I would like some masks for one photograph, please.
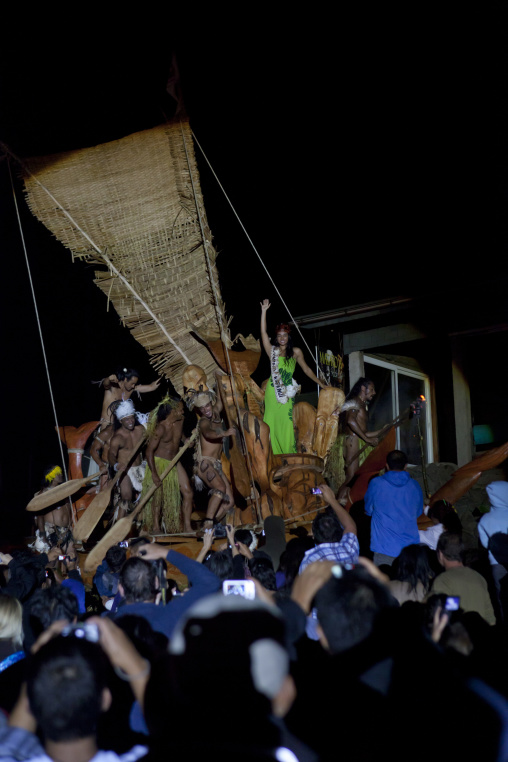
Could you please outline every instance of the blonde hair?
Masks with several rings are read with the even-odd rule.
[[[0,595],[0,640],[12,640],[15,646],[21,648],[23,641],[22,612],[22,608],[21,603],[17,599],[7,595]]]

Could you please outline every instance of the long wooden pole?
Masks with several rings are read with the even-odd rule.
[[[112,546],[121,541],[127,536],[132,526],[134,520],[159,487],[153,484],[140,501],[133,512],[129,516],[119,519],[108,531],[104,537],[100,540],[87,557],[85,564],[85,570],[89,572],[95,570],[104,557],[106,553]],[[184,453],[196,439],[198,435],[198,428],[196,427],[190,437],[180,449],[160,476],[162,482],[178,462]]]
[[[398,416],[390,423],[385,425],[382,430],[382,434],[378,443],[379,444],[384,438],[392,428],[395,428],[401,425],[409,416],[409,408]],[[354,456],[352,456],[345,464],[348,468],[360,455],[363,452],[372,445],[366,444],[361,448],[360,448]]]

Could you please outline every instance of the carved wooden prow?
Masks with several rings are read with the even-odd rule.
[[[82,456],[84,452],[84,448],[93,431],[98,427],[100,421],[93,421],[81,425],[79,428],[72,426],[68,426],[58,427],[58,433],[63,443],[67,446],[68,454],[68,473],[69,479],[83,478],[82,467]],[[94,494],[86,493],[77,499],[73,504],[74,521],[79,520],[79,514],[85,510],[93,499]]]
[[[483,472],[496,467],[508,457],[508,442],[501,446],[488,451],[472,461],[457,469],[449,480],[433,494],[430,500],[430,505],[439,500],[446,500],[453,504],[459,500],[478,480]]]
[[[245,498],[249,497],[251,493],[251,485],[239,429],[236,436],[230,438],[229,458],[231,465],[231,472],[232,482],[239,493]],[[230,380],[228,376],[222,376],[216,373],[216,381],[217,395],[221,399],[223,407],[223,415],[226,425],[234,424],[239,428],[238,418],[236,407],[229,404],[225,387],[230,384]]]
[[[69,457],[69,479],[83,478],[82,467],[82,457],[85,445],[92,433],[100,423],[97,420],[80,425],[79,429],[73,426],[62,426],[57,429],[61,440],[67,446]]]

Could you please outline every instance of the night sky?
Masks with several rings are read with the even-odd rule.
[[[502,3],[482,4],[481,16],[450,9],[430,14],[424,6],[402,7],[401,13],[364,5],[342,9],[336,19],[317,16],[242,10],[242,15],[188,10],[128,20],[83,17],[77,28],[66,29],[66,42],[47,16],[12,38],[0,55],[0,140],[21,157],[95,145],[159,123],[172,115],[173,103],[164,91],[173,52],[177,56],[185,105],[194,131],[292,313],[296,316],[392,296],[470,292],[472,301],[488,278],[506,278],[508,51],[506,8]],[[90,384],[125,364],[136,366],[146,382],[154,375],[144,350],[134,342],[93,282],[93,266],[71,263],[71,256],[31,214],[22,199],[21,183],[14,178],[60,422],[75,425],[99,417],[102,392]],[[38,486],[41,469],[59,456],[22,246],[12,198],[7,161],[0,162],[0,247],[4,274],[1,318],[3,351],[2,400],[4,421],[0,473],[3,510],[21,510]],[[230,331],[259,336],[259,301],[266,297],[272,301],[271,324],[287,318],[286,312],[196,148],[207,214],[218,251],[222,292],[228,314],[235,316]],[[143,398],[147,410],[159,399]]]

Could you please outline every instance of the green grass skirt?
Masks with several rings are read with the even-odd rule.
[[[168,534],[182,532],[181,497],[178,478],[177,466],[175,466],[163,481],[161,487],[156,491],[151,499],[147,504],[143,512],[143,522],[149,532],[153,530],[154,515],[161,511],[161,526]],[[149,467],[147,466],[143,483],[141,499],[153,484],[152,474]],[[157,472],[160,476],[168,466],[169,461],[163,458],[154,457]]]

